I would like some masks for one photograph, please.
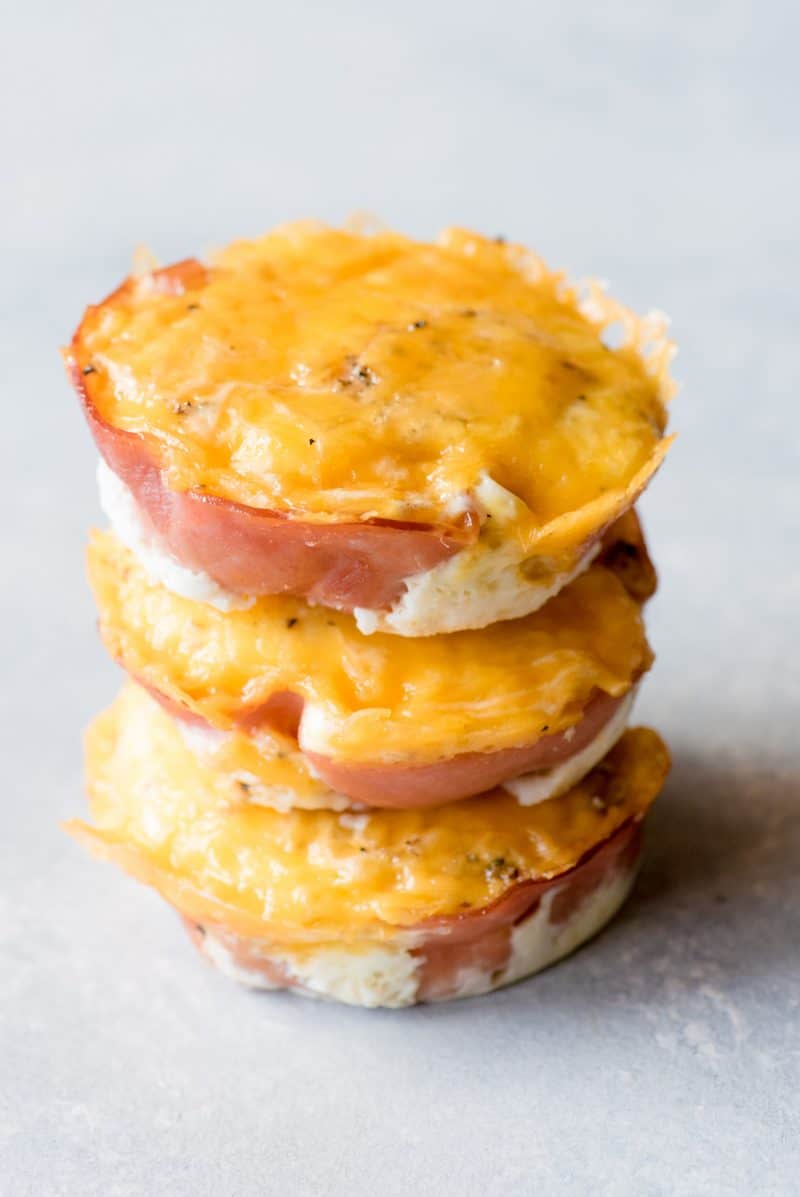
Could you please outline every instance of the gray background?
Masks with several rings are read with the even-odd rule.
[[[796,5],[748,2],[404,4],[33,3],[7,6],[0,47],[3,453],[2,712],[3,763],[0,1192],[17,1195],[482,1194],[788,1194],[800,1192],[797,1161],[800,988],[797,880],[800,851],[798,363],[798,110]],[[672,313],[683,389],[673,409],[680,440],[643,507],[663,583],[649,619],[659,659],[639,709],[672,743],[675,771],[653,818],[650,858],[634,901],[607,934],[560,968],[490,999],[402,1012],[371,1013],[241,992],[200,964],[158,899],[85,855],[59,831],[58,820],[82,812],[79,731],[119,681],[98,646],[81,560],[87,525],[96,520],[92,448],[55,356],[87,302],[105,294],[126,271],[134,243],[148,242],[166,261],[303,214],[339,221],[354,209],[365,209],[416,235],[456,222],[531,242],[555,264],[609,278],[621,299]]]

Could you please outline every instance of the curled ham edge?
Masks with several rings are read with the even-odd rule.
[[[304,745],[302,725],[303,699],[290,692],[274,693],[266,703],[242,719],[238,728],[245,734],[263,722],[281,734],[294,738],[317,776],[338,794],[343,794],[359,806],[395,809],[408,809],[439,805],[484,793],[522,775],[551,768],[578,754],[591,743],[614,716],[631,690],[618,698],[597,690],[589,700],[580,719],[570,727],[559,732],[542,736],[530,744],[487,752],[468,752],[428,764],[423,764],[340,762],[331,757],[311,751]],[[137,677],[137,682],[153,696],[172,717],[191,726],[207,729],[211,726],[204,719]]]
[[[81,401],[92,436],[104,461],[132,492],[145,528],[175,559],[187,568],[207,574],[219,585],[232,593],[252,595],[289,594],[326,606],[351,612],[358,607],[373,610],[387,610],[404,592],[407,578],[426,572],[477,540],[480,531],[478,513],[468,511],[449,528],[383,520],[335,523],[311,523],[266,510],[253,508],[195,490],[175,491],[167,486],[159,463],[157,446],[147,435],[120,429],[103,419],[90,396],[79,360],[79,336],[77,332],[67,359],[67,371]]]
[[[403,595],[408,578],[428,571],[479,539],[481,518],[476,510],[468,510],[448,527],[377,519],[360,522],[316,523],[244,505],[196,490],[174,491],[165,482],[156,442],[145,434],[118,428],[103,418],[89,393],[81,323],[65,356],[68,375],[81,401],[91,433],[105,462],[133,494],[145,528],[181,565],[208,575],[226,591],[249,595],[288,594],[339,610],[387,610]],[[189,259],[149,275],[153,288],[177,296],[205,281],[209,270],[195,259]],[[585,556],[623,510],[622,506],[576,550],[576,561]],[[633,504],[666,450],[666,442],[631,493],[626,495],[625,509]],[[130,290],[136,281],[128,279],[99,308]]]
[[[538,912],[547,893],[554,893],[546,916],[551,927],[563,929],[602,886],[618,878],[632,881],[641,855],[642,837],[640,820],[632,817],[601,843],[590,850],[572,869],[546,880],[528,880],[512,886],[501,898],[481,910],[431,919],[404,930],[418,938],[409,955],[418,958],[416,1002],[439,1001],[459,996],[464,977],[478,976],[482,979],[477,991],[485,992],[504,983],[504,974],[511,960],[513,930]],[[271,989],[304,989],[281,954],[280,946],[256,937],[248,938],[227,931],[222,923],[200,922],[180,912],[193,943],[208,960],[212,957],[206,950],[207,937],[212,936],[238,970],[242,970],[251,985]],[[587,935],[600,930],[597,924]]]

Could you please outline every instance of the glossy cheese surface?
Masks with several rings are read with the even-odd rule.
[[[224,730],[259,709],[272,695],[290,692],[304,699],[302,746],[343,760],[425,762],[473,751],[487,751],[526,744],[574,725],[596,689],[617,697],[627,692],[651,661],[640,609],[611,571],[595,564],[537,612],[522,619],[423,640],[360,634],[352,617],[281,596],[258,599],[248,610],[223,611],[179,596],[151,580],[134,556],[111,533],[96,533],[89,548],[89,571],[106,646],[133,676]]]
[[[353,805],[350,799],[334,790],[314,773],[294,738],[265,726],[244,731],[238,729],[221,731],[205,726],[195,726],[179,721],[178,725],[185,744],[204,766],[226,779],[232,801],[248,802],[268,806],[279,811],[293,808],[347,810]],[[157,700],[133,683],[127,681],[117,701],[123,719],[141,720],[143,706],[157,705]]]
[[[105,302],[88,310],[71,351],[102,420],[154,440],[170,485],[178,491],[193,488],[240,503],[317,521],[382,519],[451,525],[473,504],[476,488],[487,478],[518,498],[508,521],[522,541],[532,545],[553,520],[596,502],[619,507],[619,496],[650,471],[663,448],[670,348],[657,318],[641,321],[595,289],[583,297],[529,251],[454,228],[429,245],[388,232],[365,235],[308,222],[285,226],[257,240],[237,242],[217,255],[208,268],[192,262],[130,280]],[[618,320],[627,341],[621,348],[606,348],[602,330]]]
[[[221,922],[231,931],[289,941],[318,938],[376,936],[440,917],[462,916],[490,905],[518,883],[561,875],[630,818],[640,818],[657,794],[668,768],[668,753],[656,734],[644,728],[628,732],[601,765],[565,796],[527,808],[501,792],[422,812],[381,811],[355,816],[326,811],[295,811],[283,814],[234,802],[223,778],[202,768],[185,746],[173,722],[152,703],[141,705],[135,718],[117,704],[95,721],[87,736],[87,762],[93,828],[76,822],[70,828],[99,853],[111,856],[136,875],[151,883],[191,918]]]

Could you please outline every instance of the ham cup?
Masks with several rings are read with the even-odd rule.
[[[111,709],[97,719],[86,737],[92,826],[76,821],[68,829],[91,849],[154,888],[182,915],[196,944],[211,962],[244,984],[261,989],[287,989],[357,1005],[394,1007],[486,993],[548,966],[594,935],[620,907],[632,885],[640,853],[640,824],[668,772],[668,752],[654,732],[642,728],[626,732],[604,760],[563,796],[525,807],[503,789],[433,810],[377,810],[360,814],[294,810],[282,814],[238,799],[224,773],[207,769],[187,747],[176,723],[155,703],[130,687]]]
[[[101,634],[112,655],[179,722],[187,747],[210,769],[230,772],[242,782],[241,797],[275,809],[357,806],[404,808],[438,806],[506,785],[523,805],[537,803],[569,788],[604,756],[625,729],[636,685],[653,660],[642,625],[641,604],[656,584],[636,517],[628,512],[591,566],[535,614],[483,628],[423,639],[361,635],[352,617],[285,596],[262,597],[246,608],[221,612],[213,606],[181,597],[153,578],[112,533],[95,533],[89,551],[90,578],[99,609]]]
[[[64,357],[102,458],[102,499],[121,538],[146,556],[151,572],[185,595],[231,607],[258,596],[290,596],[354,615],[359,630],[419,638],[523,617],[541,607],[586,565],[603,534],[643,491],[667,451],[666,404],[674,389],[667,370],[672,352],[662,317],[637,318],[590,283],[576,289],[528,250],[455,229],[426,245],[386,231],[370,235],[308,223],[285,226],[256,241],[236,242],[207,265],[191,260],[129,279],[105,301],[88,309]]]

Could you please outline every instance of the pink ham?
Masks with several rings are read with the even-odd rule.
[[[82,338],[82,324],[74,335],[67,357],[68,374],[81,402],[91,432],[104,461],[133,494],[143,523],[165,551],[187,568],[207,574],[220,586],[234,593],[252,595],[288,594],[349,612],[355,609],[386,610],[404,594],[406,578],[428,571],[477,540],[480,531],[478,513],[472,510],[445,526],[375,519],[356,522],[321,523],[247,506],[198,490],[174,491],[167,484],[161,468],[158,442],[146,434],[121,429],[104,419],[91,395],[95,378]],[[175,295],[202,287],[209,274],[208,268],[192,258],[151,274],[154,288]],[[108,303],[132,288],[134,280],[128,280],[103,302]],[[585,553],[606,530],[600,529],[579,550]]]
[[[299,734],[300,746],[320,777],[333,789],[359,803],[390,808],[414,808],[440,804],[473,796],[501,785],[506,781],[534,771],[548,769],[575,755],[588,745],[612,717],[624,700],[599,692],[588,704],[581,719],[567,731],[542,736],[532,744],[489,752],[462,753],[445,760],[423,765],[343,763],[305,749],[302,738],[302,720]]]
[[[182,565],[207,574],[226,590],[251,595],[288,594],[347,611],[360,607],[377,610],[387,608],[404,593],[405,578],[429,570],[478,538],[479,526],[476,514],[468,512],[449,527],[381,520],[335,523],[316,523],[250,507],[195,490],[175,491],[167,486],[160,465],[157,443],[146,435],[121,429],[103,419],[91,395],[93,372],[82,347],[80,326],[73,338],[67,361],[68,374],[81,402],[91,432],[104,461],[132,492],[144,524]],[[191,259],[152,274],[154,287],[173,295],[201,286],[209,272],[201,263]],[[128,281],[104,302],[108,302],[131,286]]]
[[[437,920],[435,931],[420,951],[422,958],[417,1001],[444,1000],[456,995],[461,977],[470,969],[492,974],[500,973],[510,961],[513,928],[538,911],[542,899],[551,890],[559,888],[549,912],[549,922],[562,926],[602,884],[612,880],[615,875],[633,871],[641,851],[641,832],[639,823],[631,820],[567,874],[541,882],[529,881],[513,887],[497,902],[483,911]]]
[[[263,723],[284,735],[297,738],[299,746],[322,780],[334,790],[349,797],[354,803],[379,808],[419,808],[438,805],[480,794],[524,774],[553,767],[581,751],[594,739],[616,712],[626,696],[616,698],[598,691],[589,702],[581,718],[567,730],[538,738],[532,744],[486,752],[464,753],[425,765],[348,763],[308,750],[303,742],[302,699],[289,691],[272,694],[266,703],[243,714],[237,723],[245,733]],[[139,679],[135,679],[174,717],[195,726],[209,726],[203,718]]]

